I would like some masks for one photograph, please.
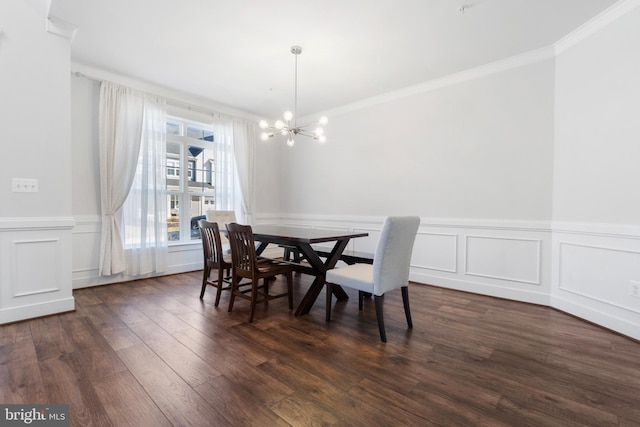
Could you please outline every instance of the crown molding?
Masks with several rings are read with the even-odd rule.
[[[521,67],[545,60],[554,58],[554,50],[552,46],[549,46],[493,62],[487,64],[422,83],[368,98],[333,109],[322,112],[321,114],[328,115],[338,115],[385,103],[419,94],[477,79],[501,72]]]
[[[640,0],[620,0],[604,11],[582,25],[558,41],[553,45],[556,56],[570,48],[609,25],[621,17],[625,15],[634,9],[640,6]]]
[[[46,20],[45,26],[47,31],[50,33],[67,38],[72,41],[77,33],[78,27],[56,18],[50,16]]]
[[[447,76],[361,100],[332,109],[316,113],[329,116],[334,116],[343,114],[404,98],[491,75],[497,73],[524,66],[537,62],[549,59],[554,59],[557,55],[595,33],[636,8],[640,5],[640,0],[621,0],[616,3],[570,33],[552,45],[531,51],[453,74]]]

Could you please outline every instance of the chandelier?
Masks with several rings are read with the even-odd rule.
[[[295,55],[295,75],[294,98],[294,112],[286,111],[283,116],[284,120],[276,120],[272,125],[265,120],[259,121],[259,127],[265,131],[260,134],[262,142],[277,135],[287,136],[287,145],[292,147],[295,143],[295,136],[300,135],[312,138],[322,143],[326,141],[323,126],[327,124],[328,120],[326,116],[322,116],[316,121],[305,123],[301,125],[297,125],[297,59],[302,50],[301,46],[291,46],[291,53]]]

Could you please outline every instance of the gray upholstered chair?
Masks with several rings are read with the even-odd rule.
[[[359,309],[362,310],[362,300],[365,293],[373,294],[374,298],[377,318],[381,341],[386,342],[386,334],[384,324],[382,304],[382,297],[388,291],[401,288],[406,319],[409,329],[413,327],[410,311],[408,292],[408,284],[411,255],[420,220],[418,216],[408,216],[406,217],[388,217],[385,221],[375,253],[373,265],[363,264],[356,264],[329,270],[326,274],[326,321],[330,323],[331,317],[332,287],[338,285],[359,290]]]

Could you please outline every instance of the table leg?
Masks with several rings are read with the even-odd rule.
[[[348,239],[337,241],[330,255],[324,263],[310,245],[300,245],[299,247],[307,259],[310,264],[318,273],[307,292],[300,303],[295,313],[296,316],[308,314],[325,284],[325,275],[326,271],[334,267],[339,259],[348,242]],[[348,299],[346,292],[339,286],[333,286],[333,294],[340,300]]]

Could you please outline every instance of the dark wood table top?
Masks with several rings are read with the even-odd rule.
[[[284,242],[296,242],[312,244],[369,236],[367,232],[354,232],[338,230],[310,228],[276,225],[257,225],[252,227],[254,238],[255,241]]]

